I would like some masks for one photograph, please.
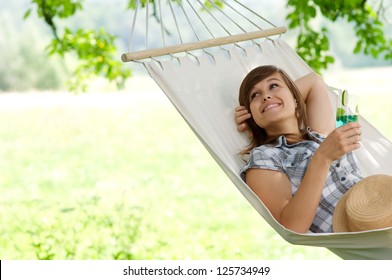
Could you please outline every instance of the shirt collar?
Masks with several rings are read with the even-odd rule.
[[[292,144],[288,144],[287,141],[286,137],[282,135],[276,139],[275,146],[276,147],[282,147],[280,146],[290,147],[303,143],[310,140],[306,140],[296,143]],[[307,129],[307,133],[310,139],[318,143],[321,143],[325,138],[325,136],[318,133],[319,132],[314,131],[313,132],[309,126]]]

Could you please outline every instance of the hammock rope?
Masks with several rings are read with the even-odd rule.
[[[211,17],[229,36],[234,35],[225,27],[226,26],[222,24],[214,15],[200,0],[196,0]],[[216,9],[219,11],[225,16],[227,17],[225,13],[223,13],[221,9]],[[217,5],[214,3],[212,3],[213,7],[217,8]],[[231,18],[227,18],[230,20],[235,23]],[[204,21],[203,24],[205,24]],[[242,28],[241,29],[244,31]],[[237,26],[239,26],[238,24]],[[210,2],[211,4],[211,1]]]
[[[168,0],[168,3],[170,7],[171,14],[172,14],[175,25],[179,38],[181,45],[183,42],[183,40],[180,32],[179,27],[176,16],[174,12],[173,7],[170,0],[169,2]]]
[[[160,18],[159,20],[161,28],[161,32],[162,38],[163,46],[166,47],[165,32],[164,21],[162,14],[163,13],[162,11],[162,7],[161,2],[160,0],[158,1],[159,11]]]
[[[137,1],[136,4],[135,12],[134,17],[132,22],[131,31],[129,37],[128,53],[131,52],[131,48],[133,41],[134,27],[135,29],[139,8],[139,1]],[[147,50],[147,45],[146,48]]]
[[[149,49],[149,39],[148,41],[149,35],[149,19],[148,21],[149,17],[149,6],[147,3],[146,8],[146,33],[145,48],[146,50]],[[131,36],[133,37],[133,33],[134,34],[133,32]],[[141,1],[136,1],[139,2]]]
[[[131,29],[128,51],[121,56],[122,62],[137,61],[198,50],[204,50],[210,48],[250,41],[262,38],[268,38],[276,35],[280,35],[286,31],[286,27],[277,27],[265,18],[260,16],[256,13],[238,1],[233,1],[237,6],[232,5],[226,1],[222,1],[227,6],[227,10],[222,10],[213,1],[209,0],[211,8],[208,8],[202,1],[198,0],[191,2],[190,0],[178,2],[177,11],[173,6],[169,0],[167,12],[163,7],[160,0],[156,0],[157,4],[156,9],[156,24],[159,24],[161,36],[161,42],[157,42],[156,36],[150,37],[150,32],[151,26],[149,11],[149,3],[145,4],[146,12],[146,24],[145,29],[142,33],[145,41],[145,46],[143,50],[139,50],[134,49],[134,45],[138,21],[135,20],[142,6],[138,1],[135,10],[135,14]],[[165,34],[167,33],[166,28],[170,25],[167,18],[172,18],[176,37],[172,33],[172,38],[177,38],[178,44],[168,44]],[[187,34],[193,34],[194,38],[187,41],[181,34],[181,27],[187,30]],[[185,20],[183,26],[178,22],[181,14]],[[218,16],[219,14],[223,16],[222,20]],[[239,17],[242,20],[234,20]],[[268,26],[263,28],[262,24]],[[256,18],[260,23],[256,23]],[[154,46],[152,49],[148,46]]]
[[[248,142],[247,136],[238,134],[233,117],[234,108],[238,105],[238,89],[242,80],[249,71],[259,65],[273,64],[283,69],[295,80],[313,71],[286,42],[280,39],[268,39],[269,36],[278,35],[284,32],[285,27],[275,27],[223,37],[214,37],[210,39],[150,49],[123,54],[123,61],[142,62],[150,75],[166,95],[208,151],[233,183],[254,208],[283,239],[292,244],[311,246],[326,247],[340,257],[347,259],[392,259],[392,227],[388,228],[363,232],[315,234],[313,233],[299,234],[286,229],[277,222],[263,203],[242,180],[238,173],[244,163],[238,153]],[[392,175],[392,143],[364,118],[359,116],[363,131],[362,147],[356,154],[364,176],[380,173]],[[221,46],[232,43],[236,46],[240,39],[245,41],[250,40],[251,44],[244,47],[226,49]],[[199,63],[193,63],[189,51],[203,48],[203,53],[197,59]],[[229,53],[228,57],[220,52],[212,54],[204,49],[213,46],[218,47]],[[336,89],[330,88],[331,105],[336,109]],[[156,60],[157,57],[169,55],[169,60]],[[174,57],[172,53],[185,52],[185,56]],[[186,21],[192,23],[192,16],[186,16]],[[191,28],[197,34],[197,27]],[[208,56],[213,56],[213,64]],[[185,13],[186,7],[180,7]],[[203,37],[198,33],[197,39]],[[262,42],[255,40],[265,38]],[[176,22],[181,27],[177,17]],[[240,48],[246,53],[241,53]]]

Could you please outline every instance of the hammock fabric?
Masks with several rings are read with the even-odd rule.
[[[207,54],[198,58],[197,62],[186,56],[179,59],[179,65],[172,61],[160,62],[152,61],[144,63],[148,72],[165,93],[213,157],[239,190],[259,213],[284,239],[293,244],[325,247],[344,259],[392,259],[392,228],[358,233],[306,234],[298,234],[284,228],[275,220],[261,201],[239,177],[239,171],[245,163],[237,153],[248,144],[246,137],[237,132],[234,120],[234,109],[238,104],[238,91],[240,83],[247,73],[255,67],[260,65],[273,64],[287,71],[292,78],[296,79],[312,71],[291,48],[280,39],[273,42],[266,41],[260,46],[247,47],[245,55],[235,48],[229,51],[229,56],[223,53],[215,55],[213,62]],[[392,158],[392,143],[380,134],[373,126],[364,119],[360,118],[363,129],[363,146],[357,154],[364,175],[381,173],[386,174],[392,174],[392,163],[387,160]],[[335,104],[334,99],[336,95],[331,90],[331,103]]]
[[[260,43],[254,42],[252,46],[240,47],[236,44],[231,48],[222,49],[216,54],[205,52],[198,56],[188,55],[177,57],[164,61],[152,59],[143,63],[150,75],[160,87],[219,165],[239,190],[249,202],[277,233],[290,243],[301,245],[325,247],[344,259],[392,259],[392,228],[351,233],[339,233],[317,234],[313,233],[299,234],[286,229],[276,221],[262,202],[246,184],[240,178],[239,171],[245,163],[238,153],[243,148],[249,143],[245,135],[237,132],[234,116],[234,109],[238,104],[238,91],[241,81],[249,71],[260,65],[273,64],[283,69],[295,80],[313,71],[295,52],[287,43],[280,39],[273,40],[267,39]],[[364,176],[381,173],[392,175],[392,143],[368,122],[360,116],[363,132],[362,148],[356,151],[357,156]],[[335,90],[331,88],[330,94],[331,104],[335,107],[337,97]]]

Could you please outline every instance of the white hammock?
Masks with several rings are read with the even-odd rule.
[[[205,53],[197,56],[187,55],[164,61],[152,60],[142,62],[150,75],[160,87],[192,129],[209,152],[242,194],[268,223],[278,233],[287,241],[294,244],[325,247],[344,259],[392,259],[392,228],[355,233],[299,234],[286,229],[276,221],[261,201],[241,179],[239,175],[239,171],[245,163],[237,153],[248,144],[246,136],[238,133],[234,119],[234,109],[238,104],[238,91],[241,81],[250,70],[260,65],[273,64],[285,70],[294,80],[312,71],[309,67],[293,50],[290,46],[280,39],[268,40],[245,47],[232,47],[215,54]],[[356,152],[364,176],[380,173],[392,175],[392,143],[362,117],[360,118],[363,130],[362,148]],[[335,105],[336,95],[331,87],[330,95],[331,104]]]

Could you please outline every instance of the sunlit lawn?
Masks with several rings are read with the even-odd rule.
[[[141,89],[137,92],[132,87],[128,93],[70,95],[60,93],[54,94],[0,95],[0,259],[240,259],[338,259],[335,255],[323,248],[296,246],[288,244],[269,227],[243,197],[216,164],[161,92]],[[387,109],[385,98],[381,104]]]

